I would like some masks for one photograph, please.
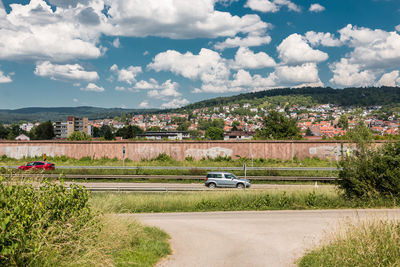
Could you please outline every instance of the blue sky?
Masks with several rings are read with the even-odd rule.
[[[328,86],[335,88],[374,86],[400,86],[400,0],[212,0],[48,0],[14,1],[0,0],[0,109],[11,109],[36,106],[45,107],[86,105],[104,107],[145,108],[163,108],[176,107],[209,98],[283,87]]]

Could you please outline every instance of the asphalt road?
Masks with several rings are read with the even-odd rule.
[[[306,211],[272,211],[238,212],[183,213],[120,215],[139,219],[143,223],[159,227],[170,234],[173,253],[169,258],[160,262],[157,266],[187,267],[185,266],[205,267],[224,266],[228,267],[241,266],[293,266],[296,259],[302,256],[306,250],[316,245],[328,234],[343,227],[344,223],[350,220],[358,220],[380,218],[400,219],[400,209],[393,210],[328,210]]]
[[[180,183],[126,183],[104,182],[94,182],[76,183],[74,184],[79,184],[84,186],[88,189],[94,191],[162,191],[211,191],[212,189],[205,187],[203,183],[192,183],[188,184]],[[305,185],[299,184],[253,184],[250,188],[243,190],[255,190],[278,189],[311,189],[316,186],[312,184]],[[318,185],[319,188],[332,188],[334,185]],[[73,182],[65,182],[66,186]],[[233,188],[230,190],[241,190],[239,189]],[[213,190],[219,190],[218,188]]]

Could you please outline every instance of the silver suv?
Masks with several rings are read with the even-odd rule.
[[[234,175],[235,174],[224,172],[209,172],[206,178],[205,185],[209,187],[210,189],[214,189],[216,187],[226,187],[247,188],[251,186],[250,181],[251,180],[245,179],[241,179]]]

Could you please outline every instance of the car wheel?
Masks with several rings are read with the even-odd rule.
[[[211,183],[207,186],[211,189],[215,189],[216,188],[216,184],[215,183]]]
[[[244,184],[240,183],[238,183],[237,186],[238,189],[244,189]]]

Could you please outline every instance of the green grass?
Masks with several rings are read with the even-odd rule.
[[[331,239],[329,243],[321,247],[307,253],[304,257],[299,260],[298,265],[301,267],[315,267],[319,266],[330,267],[343,266],[341,267],[366,266],[400,266],[400,222],[385,220],[362,222],[358,224],[349,225],[345,231],[336,233]]]
[[[131,218],[124,217],[116,215],[106,215],[104,221],[104,226],[98,240],[101,245],[103,252],[107,255],[111,255],[110,260],[112,266],[153,266],[162,258],[171,253],[171,250],[168,242],[169,237],[166,233],[155,227],[144,226]]]
[[[233,159],[229,157],[218,157],[214,159],[204,159],[196,161],[189,158],[183,161],[177,161],[172,159],[166,160],[144,160],[137,162],[126,159],[125,162],[125,166],[178,166],[201,167],[242,167],[245,162],[247,166],[262,167],[331,167],[335,167],[335,161],[323,160],[316,158],[307,158],[301,161],[296,159],[292,160],[283,161],[280,159],[265,159],[261,158],[252,160],[247,158]],[[90,157],[86,157],[79,159],[70,158],[65,156],[59,156],[55,157],[47,157],[47,160],[56,164],[56,165],[71,166],[122,166],[124,161],[114,158],[107,158],[91,159]],[[5,156],[0,156],[0,166],[15,165],[22,165],[29,161],[42,160],[42,157],[30,157],[19,159],[10,158]]]
[[[45,174],[71,174],[94,175],[171,175],[194,176],[205,176],[209,170],[203,170],[194,168],[186,170],[176,169],[145,169],[139,168],[134,170],[126,169],[57,169],[53,171],[46,171]],[[338,171],[302,171],[280,170],[252,170],[246,172],[247,176],[251,179],[252,176],[296,176],[319,177],[338,177]],[[239,176],[244,176],[244,172],[241,170],[233,170],[229,172]],[[0,168],[0,173],[7,173],[7,170],[4,168]],[[33,172],[26,171],[23,173],[31,173]]]
[[[359,199],[346,199],[332,188],[304,189],[295,188],[286,190],[244,190],[240,191],[236,190],[196,192],[172,193],[134,193],[130,194],[122,193],[97,193],[92,195],[91,202],[93,206],[107,213],[131,213],[154,212],[185,212],[208,211],[225,211],[256,210],[323,209],[358,208],[398,207],[398,200],[389,198]]]

